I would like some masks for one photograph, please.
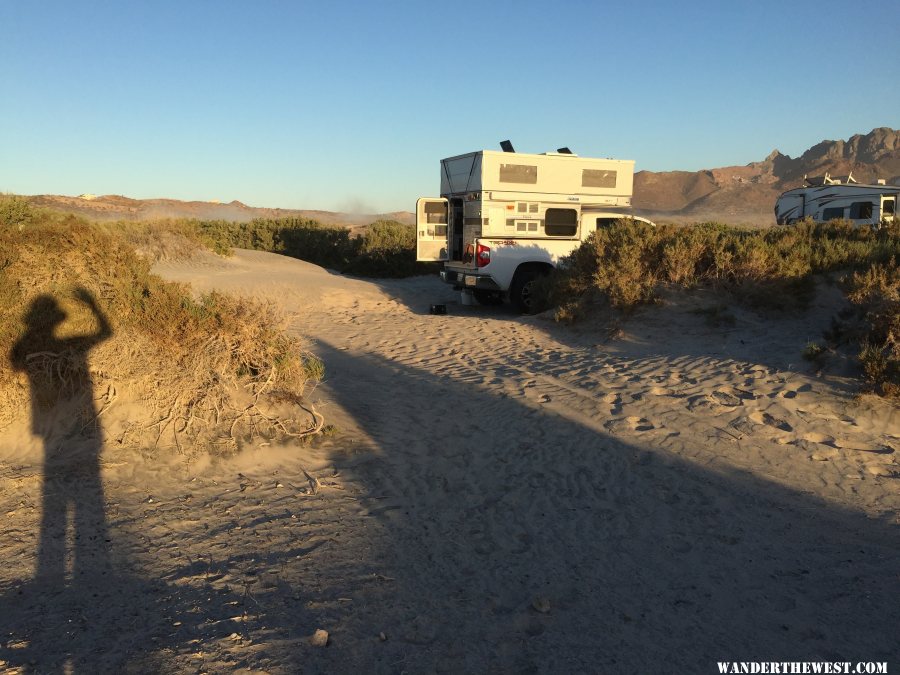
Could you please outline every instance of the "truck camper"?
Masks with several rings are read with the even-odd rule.
[[[551,270],[599,227],[630,216],[635,161],[578,157],[566,148],[542,154],[516,153],[508,141],[501,143],[502,151],[482,150],[443,159],[440,163],[440,198],[420,198],[416,205],[417,237],[417,261],[444,261],[441,279],[486,304],[507,297],[523,312],[534,309],[532,290],[534,281]]]
[[[775,207],[776,222],[780,225],[788,225],[805,218],[810,218],[816,222],[824,222],[835,219],[847,219],[859,225],[877,226],[894,220],[897,216],[897,205],[900,186],[888,185],[881,179],[875,184],[861,184],[856,182],[851,175],[844,177],[831,177],[827,172],[824,176],[804,178],[804,187],[788,190],[777,199]]]

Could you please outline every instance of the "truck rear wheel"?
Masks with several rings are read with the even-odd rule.
[[[510,299],[512,303],[521,313],[532,314],[538,311],[535,295],[535,282],[541,277],[547,274],[549,271],[538,267],[523,267],[517,271],[510,288]]]

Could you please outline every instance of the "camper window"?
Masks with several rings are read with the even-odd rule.
[[[582,187],[612,188],[616,188],[617,171],[613,170],[605,170],[583,169],[582,176]]]
[[[829,220],[840,219],[844,217],[844,208],[826,208],[823,212],[823,220],[827,221]]]
[[[447,207],[445,203],[439,202],[426,202],[424,205],[424,211],[426,215],[426,219],[427,223],[446,224],[447,212]]]
[[[501,164],[499,170],[499,180],[502,182],[512,183],[533,184],[537,184],[537,166],[512,164]]]
[[[577,213],[575,209],[566,209],[552,208],[546,210],[545,219],[545,233],[549,236],[559,236],[568,237],[575,236],[577,232]]]
[[[855,202],[851,204],[850,211],[850,219],[858,220],[865,219],[871,219],[873,210],[871,202]]]
[[[895,199],[887,199],[883,201],[882,210],[882,215],[889,215],[893,216],[895,212]]]

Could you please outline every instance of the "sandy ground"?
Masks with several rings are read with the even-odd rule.
[[[158,267],[164,277],[269,300],[280,306],[326,364],[328,378],[311,396],[335,430],[310,446],[266,446],[226,460],[105,449],[95,470],[73,462],[50,472],[31,438],[5,436],[0,453],[0,560],[0,668],[13,672],[330,672],[624,672],[717,672],[715,660],[887,661],[899,666],[900,586],[900,421],[895,408],[881,401],[854,397],[851,381],[816,375],[799,354],[808,340],[818,339],[840,300],[827,288],[809,314],[774,322],[737,310],[735,325],[716,329],[690,310],[710,301],[699,295],[642,311],[615,331],[599,325],[564,328],[541,317],[519,317],[506,308],[461,306],[455,293],[432,277],[375,283],[342,277],[302,262],[256,252],[240,252],[230,261],[206,256]],[[330,632],[326,648],[309,643],[317,628]],[[447,302],[447,316],[428,315],[432,302]],[[320,479],[323,488],[313,495],[304,469]]]

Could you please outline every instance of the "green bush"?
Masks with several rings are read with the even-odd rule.
[[[584,315],[587,298],[598,298],[601,305],[628,311],[640,304],[654,300],[661,286],[690,287],[700,284],[725,290],[737,301],[760,309],[788,311],[808,306],[815,291],[815,274],[855,272],[848,283],[848,297],[857,307],[855,324],[835,322],[831,337],[851,340],[861,345],[860,360],[866,378],[881,394],[900,395],[900,266],[900,230],[895,226],[878,229],[855,226],[849,221],[833,221],[825,224],[806,221],[791,226],[752,231],[709,222],[689,227],[661,226],[655,228],[625,219],[592,234],[549,278],[551,301],[558,306],[557,319],[566,321]],[[815,345],[806,348],[805,357],[821,361],[826,348]]]
[[[380,220],[370,224],[360,239],[359,250],[360,254],[380,252],[414,251],[416,246],[416,234],[414,225],[408,225],[393,221]]]
[[[702,283],[728,289],[740,300],[754,306],[787,309],[804,306],[809,301],[813,287],[811,275],[883,262],[900,253],[900,239],[894,231],[855,227],[845,221],[818,224],[808,221],[792,226],[758,230],[748,230],[710,223],[686,227],[666,226],[652,227],[638,221],[622,220],[595,232],[566,260],[561,273],[555,276],[555,298],[576,298],[588,293],[599,293],[614,307],[627,309],[652,300],[662,284],[689,287]]]
[[[859,357],[867,380],[878,393],[895,396],[900,395],[900,269],[896,258],[882,264],[876,264],[864,271],[855,273],[847,282],[848,296],[857,308],[862,328],[857,330],[861,348]]]
[[[0,195],[0,227],[15,227],[20,228],[31,220],[36,213],[26,198],[14,195]]]

